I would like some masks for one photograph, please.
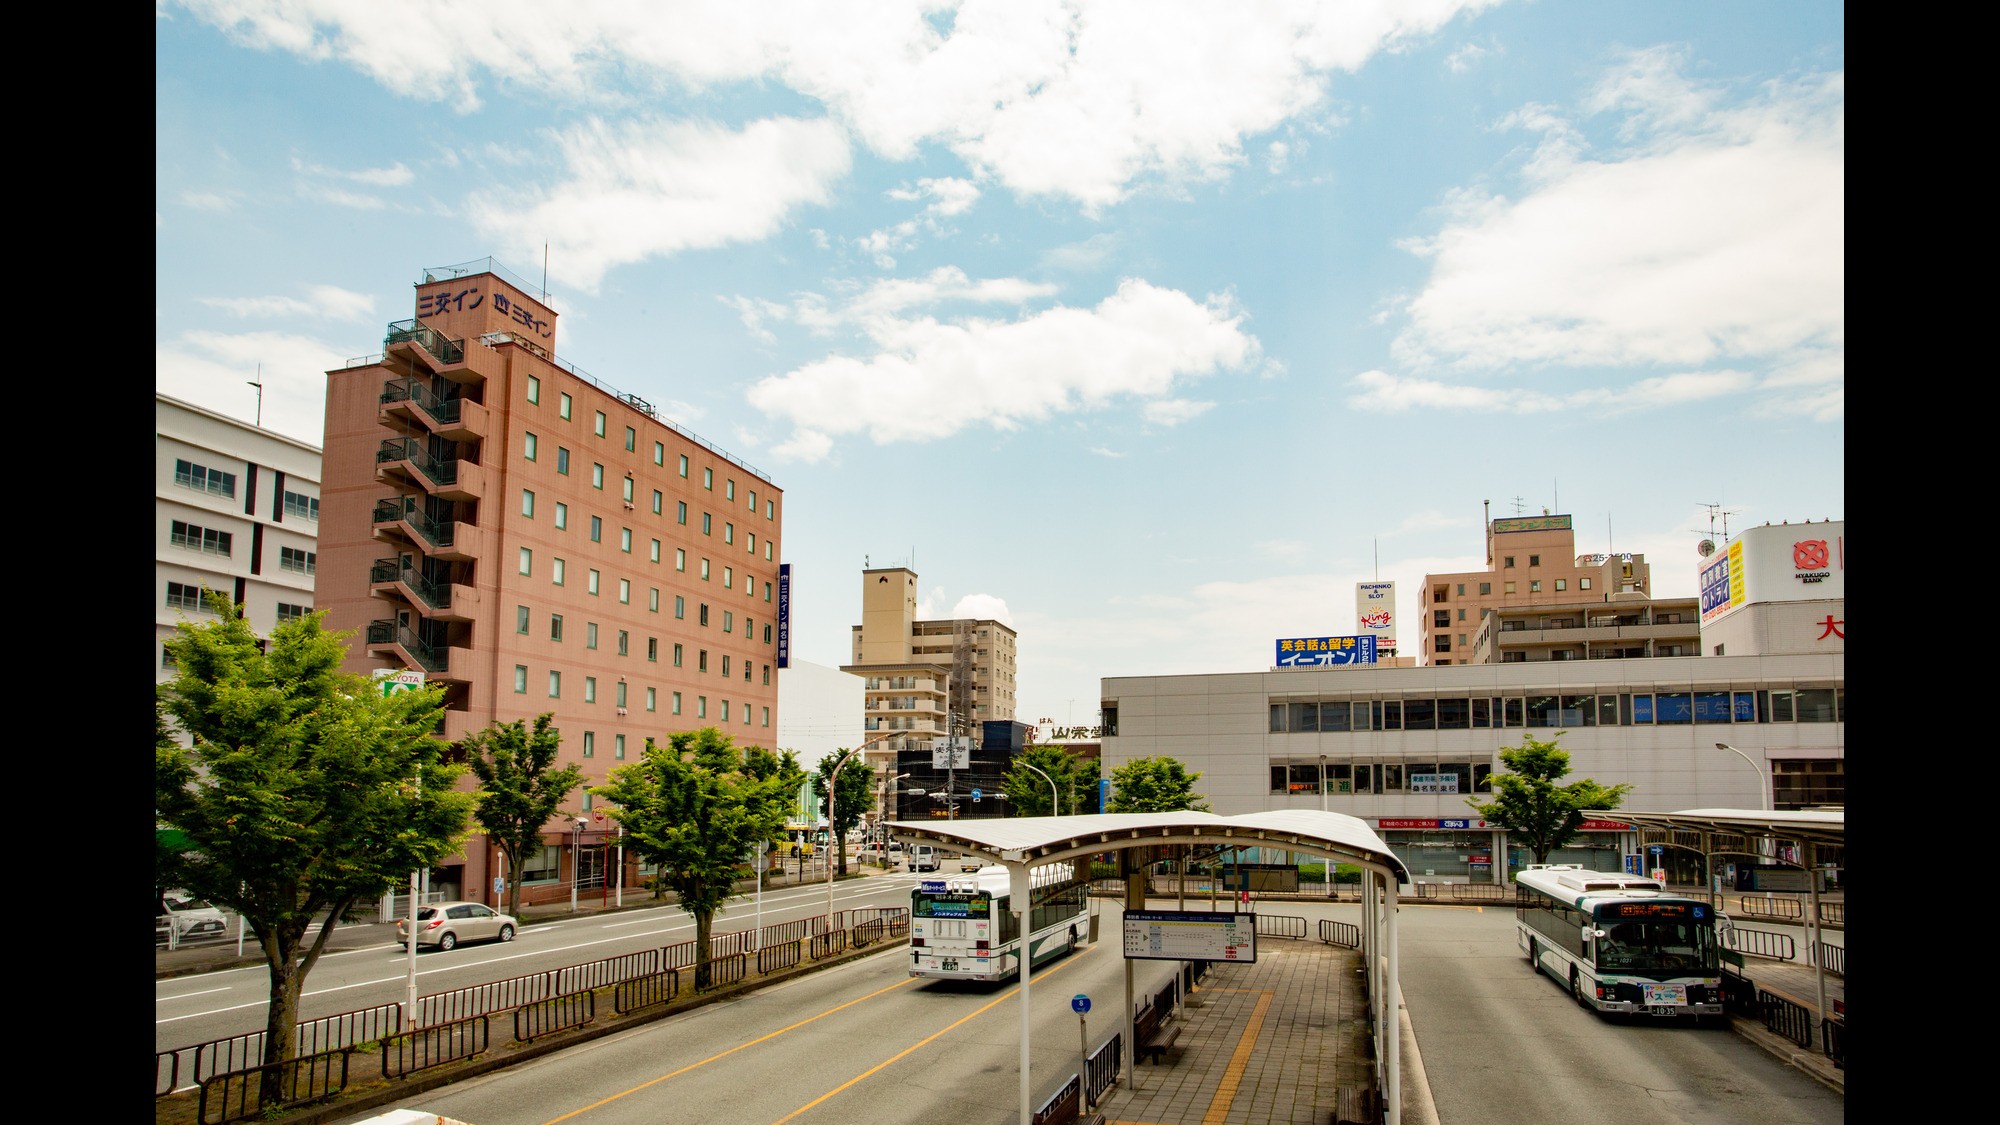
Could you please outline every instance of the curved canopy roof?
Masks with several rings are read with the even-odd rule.
[[[1239,847],[1270,847],[1321,854],[1390,873],[1402,884],[1411,881],[1406,866],[1364,821],[1350,815],[1312,810],[1282,810],[1224,816],[1207,812],[1122,813],[918,822],[891,821],[886,826],[894,838],[906,844],[925,844],[986,855],[999,862],[1035,865],[1128,848],[1164,844],[1210,844]]]
[[[1624,809],[1584,811],[1586,817],[1627,822],[1648,829],[1733,833],[1779,840],[1839,845],[1844,843],[1844,809],[1810,810],[1782,810],[1702,809],[1673,812],[1638,812]]]

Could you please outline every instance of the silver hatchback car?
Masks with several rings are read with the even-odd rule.
[[[481,940],[513,941],[518,925],[513,917],[495,911],[482,903],[455,901],[419,907],[417,914],[417,941],[420,946],[433,945],[442,950],[450,950],[462,942]],[[409,920],[405,917],[396,921],[399,944],[407,944]]]

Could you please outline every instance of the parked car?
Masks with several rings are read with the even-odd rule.
[[[457,901],[418,907],[418,946],[433,945],[442,950],[451,950],[462,942],[482,940],[512,941],[517,931],[516,919],[480,903]],[[405,917],[396,921],[398,943],[407,944],[409,920]]]
[[[978,872],[985,864],[984,859],[976,854],[968,854],[961,855],[959,865],[961,873]]]
[[[220,910],[180,889],[161,891],[156,898],[156,944],[168,942],[170,931],[174,944],[194,938],[212,938],[224,936],[227,926],[226,918]]]
[[[934,871],[939,870],[940,861],[934,846],[920,844],[911,847],[906,860],[907,868],[911,872]]]

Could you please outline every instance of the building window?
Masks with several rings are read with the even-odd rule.
[[[563,625],[563,617],[559,614],[550,614],[550,640],[557,642],[562,641]]]
[[[584,679],[584,702],[589,703],[594,703],[596,696],[596,677],[587,675]]]
[[[565,420],[572,419],[572,396],[567,393],[561,393],[559,397],[559,416]]]
[[[733,500],[735,495],[735,483],[733,479],[726,480],[725,486],[725,497],[729,500]]]
[[[721,658],[720,673],[724,678],[730,677],[730,655],[724,654]]]
[[[684,596],[676,595],[675,600],[674,617],[677,619],[685,619],[685,601]]]
[[[733,611],[724,611],[722,630],[725,634],[733,631]]]
[[[564,447],[559,446],[557,453],[557,472],[566,476],[569,472],[569,451]]]
[[[664,466],[664,444],[656,441],[654,446],[653,455],[653,461],[656,466]]]
[[[1529,584],[1529,593],[1537,593],[1541,592],[1541,580],[1537,579],[1532,579]]]
[[[1505,595],[1512,595],[1516,593],[1516,583],[1512,581],[1504,583],[1503,591]]]
[[[1578,584],[1580,590],[1588,590],[1592,588],[1592,579],[1588,577],[1580,577]]]
[[[683,667],[684,647],[682,643],[675,643],[673,649],[673,658],[672,662],[674,667]]]
[[[623,656],[628,654],[629,640],[629,631],[621,629],[617,631],[617,654]]]
[[[1450,619],[1450,611],[1446,609],[1434,611],[1433,622],[1433,627],[1443,627],[1448,626]]]
[[[532,462],[537,459],[538,438],[534,432],[524,432],[524,454],[525,460]]]
[[[679,456],[679,476],[684,479],[688,477],[689,473],[689,457],[684,454]]]
[[[287,490],[283,493],[283,509],[284,515],[313,521],[318,521],[320,503],[318,498]]]
[[[1515,556],[1504,556],[1503,568],[1514,568],[1516,564]]]
[[[606,436],[606,416],[604,412],[600,411],[594,412],[594,432],[595,436],[602,437]]]
[[[1530,554],[1528,565],[1531,567],[1538,567],[1540,564],[1540,558],[1538,554]]]
[[[768,623],[763,626],[763,635],[762,639],[765,644],[770,644],[772,641],[772,625]]]
[[[677,501],[677,524],[684,526],[688,523],[688,514],[687,503],[684,501]]]
[[[552,558],[552,578],[553,584],[560,586],[564,585],[566,580],[566,560],[559,558]]]
[[[678,715],[682,713],[682,693],[678,691],[672,692],[671,703],[671,714]]]
[[[522,489],[522,496],[521,513],[524,517],[532,518],[534,514],[534,507],[535,495],[532,490]]]
[[[712,534],[712,516],[708,513],[703,513],[701,528],[703,535],[707,536]]]
[[[309,615],[312,607],[306,605],[278,602],[276,606],[276,619],[279,624]]]
[[[623,760],[626,756],[626,736],[622,733],[614,734],[614,759]]]
[[[1452,644],[1451,637],[1446,634],[1439,634],[1434,639],[1434,651],[1442,653],[1452,651]]]
[[[661,541],[656,538],[650,540],[649,556],[649,560],[654,563],[659,563],[661,560],[661,554],[662,548]]]
[[[677,548],[675,552],[675,571],[684,573],[686,569],[685,549]]]
[[[733,588],[733,567],[725,566],[723,569],[723,577],[722,584],[723,588],[728,589]]]
[[[655,613],[659,612],[660,600],[660,592],[657,587],[649,588],[649,611]]]
[[[1457,620],[1461,622],[1465,621],[1467,618],[1467,611],[1464,607],[1457,608]]]
[[[770,713],[768,705],[761,708],[761,726],[768,728],[770,725]]]
[[[1483,582],[1479,584],[1479,592],[1482,596],[1486,595],[1490,595],[1492,591],[1492,587],[1490,582]]]
[[[548,698],[560,698],[561,676],[560,670],[551,669],[548,675]]]
[[[730,702],[725,698],[720,701],[720,721],[726,724],[729,720],[730,714]]]
[[[1565,579],[1556,579],[1554,582],[1554,590],[1557,592],[1562,592],[1566,590],[1567,582]]]
[[[647,643],[647,654],[646,659],[649,661],[657,661],[658,643],[657,638],[649,637]]]
[[[635,494],[635,485],[634,478],[628,473],[624,479],[622,490],[622,498],[628,505],[633,502]]]
[[[761,666],[762,670],[762,684],[769,687],[770,681],[770,666],[766,664]]]
[[[601,490],[603,488],[604,472],[604,466],[600,463],[593,463],[592,470],[592,483],[593,487]]]
[[[614,689],[614,705],[619,708],[625,708],[627,704],[627,685],[621,676]]]
[[[708,650],[698,650],[698,661],[697,670],[704,673],[708,671]]]
[[[527,401],[532,404],[539,404],[540,383],[538,377],[527,376]]]
[[[652,501],[651,510],[653,514],[658,515],[663,514],[663,493],[658,489],[652,491]]]
[[[648,686],[645,690],[645,710],[648,712],[656,712],[656,688]]]
[[[774,519],[775,501],[767,499],[765,505],[765,517],[768,521]]]
[[[514,692],[523,693],[527,692],[528,670],[525,665],[516,665],[514,669]]]
[[[597,643],[598,639],[598,625],[594,622],[586,622],[586,648],[590,650],[594,650],[598,647]]]
[[[517,608],[517,633],[524,634],[528,633],[530,626],[530,612],[528,607],[520,604]]]
[[[705,696],[697,696],[697,718],[707,718],[707,700]]]
[[[316,552],[281,546],[279,561],[280,569],[310,575],[316,573]]]
[[[232,498],[236,495],[236,474],[212,469],[186,460],[176,460],[175,484],[195,490]]]
[[[525,576],[531,574],[532,562],[532,552],[530,548],[521,547],[518,554],[518,573]]]
[[[1466,584],[1462,583],[1457,583],[1455,592],[1457,596],[1464,596],[1466,593]]]
[[[706,558],[702,558],[700,566],[700,577],[704,582],[710,579],[710,560]]]
[[[709,606],[705,603],[701,603],[698,608],[698,625],[706,628],[709,624]]]
[[[600,572],[595,568],[588,568],[588,581],[587,586],[589,594],[594,596],[599,593],[600,579]]]
[[[724,538],[726,544],[733,544],[734,540],[733,523],[726,522]]]
[[[586,758],[594,757],[594,731],[586,731],[583,733],[582,756]]]
[[[601,542],[601,527],[602,529],[601,517],[592,515],[590,518],[589,529],[589,537],[592,542]]]
[[[232,537],[230,533],[201,527],[182,521],[176,520],[171,523],[170,542],[176,546],[229,557],[232,552]]]
[[[772,583],[766,581],[763,585],[763,600],[768,603],[772,601]]]
[[[713,491],[713,472],[712,468],[704,468],[704,489]]]
[[[620,578],[619,585],[618,601],[622,604],[630,604],[630,580]]]

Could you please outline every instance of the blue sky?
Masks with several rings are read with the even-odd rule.
[[[1018,718],[1094,724],[1101,677],[1263,669],[1278,638],[1354,633],[1356,582],[1395,580],[1400,634],[1414,647],[1422,575],[1481,568],[1484,515],[1571,513],[1579,551],[1644,552],[1660,595],[1694,595],[1700,541],[1718,505],[1731,526],[1844,517],[1844,8],[1809,2],[1051,3],[531,3],[526,0],[160,0],[156,6],[157,387],[166,393],[249,420],[261,377],[265,426],[319,443],[325,370],[379,352],[386,324],[410,316],[422,269],[489,259],[553,294],[562,360],[661,410],[785,491],[784,558],[795,566],[795,657],[833,667],[845,661],[865,565],[915,568],[925,617],[998,617],[1020,630]]]

